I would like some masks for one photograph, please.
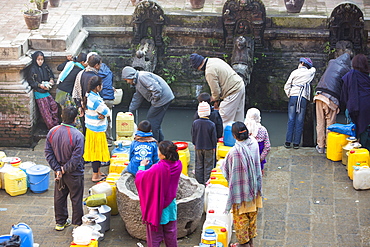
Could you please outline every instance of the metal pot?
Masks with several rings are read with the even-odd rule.
[[[107,232],[110,228],[111,211],[111,208],[107,205],[101,205],[98,209],[99,213],[100,213],[106,217],[107,224],[107,228],[106,230]]]

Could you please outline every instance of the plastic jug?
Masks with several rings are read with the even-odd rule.
[[[116,173],[121,174],[124,169],[126,168],[129,163],[129,154],[127,153],[116,153],[111,156],[111,157],[109,169],[109,173]]]
[[[134,117],[132,113],[130,112],[120,112],[117,114],[116,121],[116,127],[117,139],[118,141],[120,137],[130,137],[133,135],[134,131]]]
[[[0,168],[0,178],[1,182],[0,183],[1,187],[0,187],[1,189],[5,189],[5,175],[6,173],[12,171],[12,170],[16,170],[19,168],[16,168],[7,163],[5,163],[3,167]]]
[[[350,136],[334,132],[330,132],[328,133],[327,144],[327,149],[326,156],[329,160],[336,161],[340,161],[342,158],[342,147],[346,145],[347,144],[347,140],[346,139]]]
[[[90,195],[101,194],[101,193],[105,193],[107,197],[111,195],[112,195],[112,189],[109,183],[105,182],[99,182],[99,183],[91,187],[89,190]]]
[[[353,149],[348,152],[348,163],[347,165],[348,175],[351,180],[353,180],[353,172],[355,165],[356,167],[359,162],[360,166],[367,166],[369,161],[369,152],[367,149],[363,148],[355,148],[357,149]]]
[[[217,243],[217,235],[213,229],[206,229],[203,233],[202,235],[201,242],[204,245],[202,246],[212,247],[216,247]]]
[[[212,184],[218,184],[222,185],[226,187],[228,187],[228,181],[222,176],[223,177],[217,176],[211,176],[209,181],[211,185]]]
[[[352,136],[345,139],[349,142],[344,146],[343,145],[342,152],[342,164],[346,166],[347,166],[348,160],[348,151],[355,148],[360,148],[361,146],[362,145],[358,142],[356,137],[355,137]]]
[[[353,173],[353,187],[357,190],[363,190],[370,189],[370,170],[369,166],[365,166],[361,167],[355,167],[355,169]]]
[[[26,193],[27,191],[27,180],[25,172],[18,168],[15,169],[5,173],[4,177],[5,187],[6,192],[10,195],[13,196],[21,195]]]
[[[83,199],[84,202],[86,206],[90,207],[94,207],[102,205],[107,204],[107,198],[105,193],[100,193],[102,194],[97,194],[91,195],[86,198]]]
[[[132,142],[133,141],[125,140],[119,140],[115,142],[116,148],[112,150],[111,154],[124,153],[129,154],[130,150],[130,146]]]
[[[217,143],[216,152],[216,159],[219,160],[226,157],[227,154],[232,147],[228,146],[222,145],[222,143]]]
[[[0,168],[5,164],[3,163],[6,163],[1,160],[6,157],[6,156],[5,152],[1,151],[0,152]]]
[[[20,223],[16,225],[13,225],[11,231],[10,230],[10,235],[14,235],[13,234],[20,236],[21,240],[21,246],[24,247],[33,247],[34,242],[33,238],[33,234],[32,230],[27,224],[23,223]]]
[[[221,226],[206,226],[205,230],[206,229],[210,229],[214,230],[217,235],[217,242],[223,243],[221,244],[224,246],[229,246],[229,235],[231,235],[225,227]]]
[[[224,136],[223,141],[225,146],[229,146],[231,147],[235,145],[236,139],[233,137],[232,132],[232,127],[231,125],[227,125],[224,130]]]

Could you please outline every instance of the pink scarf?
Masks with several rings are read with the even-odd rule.
[[[160,221],[162,214],[163,209],[169,205],[165,205],[165,195],[169,189],[170,183],[170,168],[165,160],[160,160],[157,164],[153,165],[150,169],[143,171],[138,171],[136,175],[135,182],[138,192],[140,200],[140,204],[142,215],[142,219],[143,223],[148,224],[155,232],[160,224]]]

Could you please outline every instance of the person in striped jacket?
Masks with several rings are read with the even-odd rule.
[[[92,76],[88,83],[88,92],[84,99],[85,113],[85,120],[86,134],[84,158],[86,162],[91,162],[93,170],[92,181],[96,182],[105,180],[106,175],[100,171],[101,163],[104,162],[108,162],[110,159],[110,155],[106,138],[106,131],[108,123],[107,121],[107,117],[110,116],[110,111],[99,94],[102,88],[102,79],[98,76]]]

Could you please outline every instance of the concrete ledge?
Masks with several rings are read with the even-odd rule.
[[[264,33],[264,38],[267,39],[288,39],[293,38],[298,39],[296,38],[303,39],[313,38],[317,39],[324,38],[329,38],[329,30],[306,29],[295,29],[291,28],[293,29],[266,29]]]
[[[85,27],[85,29],[89,34],[89,36],[132,36],[133,34],[133,27]]]

